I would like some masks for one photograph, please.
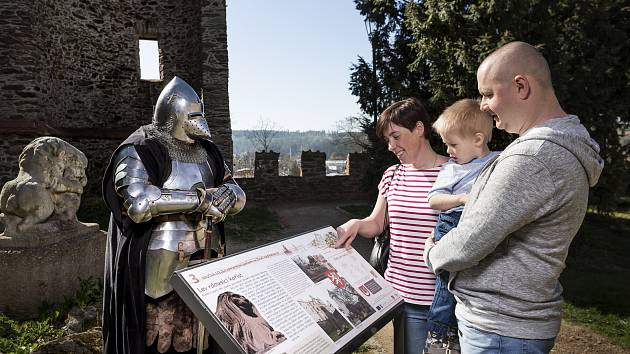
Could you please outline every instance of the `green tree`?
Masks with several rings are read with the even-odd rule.
[[[629,105],[630,97],[630,42],[628,36],[630,32],[630,6],[618,1],[597,0],[555,1],[526,0],[462,1],[426,0],[410,2],[388,1],[397,4],[395,8],[403,13],[403,24],[399,27],[411,33],[406,51],[408,66],[397,69],[410,71],[422,79],[417,84],[420,97],[434,116],[452,102],[463,97],[478,97],[476,82],[476,70],[481,61],[493,50],[510,41],[521,40],[538,46],[549,62],[557,95],[565,110],[578,115],[602,149],[601,154],[607,163],[599,183],[593,190],[591,203],[604,210],[614,207],[617,197],[628,192],[628,150],[620,144],[620,134],[627,130],[630,119]],[[492,148],[501,149],[514,138],[502,132],[495,132]],[[383,0],[357,1],[357,6],[377,8]]]
[[[411,45],[413,41],[413,35],[407,24],[405,7],[408,5],[404,2],[393,0],[355,0],[356,8],[365,19],[369,38],[372,48],[372,63],[364,58],[359,56],[356,63],[351,67],[350,84],[350,91],[355,95],[364,115],[360,117],[352,117],[353,125],[361,127],[367,138],[367,145],[363,148],[370,158],[370,166],[364,180],[364,187],[375,191],[376,187],[385,168],[397,162],[394,156],[387,150],[387,146],[375,135],[375,122],[379,113],[392,103],[405,97],[418,97],[425,102],[430,96],[423,84],[426,80],[425,71],[419,70],[412,71],[407,69],[415,58]]]
[[[402,97],[411,97],[428,98],[428,92],[422,88],[422,84],[425,80],[422,71],[411,71],[406,69],[414,59],[414,54],[410,45],[413,41],[413,35],[407,24],[405,8],[406,3],[393,0],[355,0],[357,10],[364,16],[372,49],[373,60],[371,66],[364,58],[359,57],[356,64],[351,67],[350,89],[353,94],[358,97],[358,103],[365,114],[375,120],[379,113],[394,101],[398,100]]]

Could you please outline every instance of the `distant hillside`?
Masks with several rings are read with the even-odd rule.
[[[300,152],[304,150],[318,150],[326,153],[327,158],[336,157],[344,157],[350,152],[358,152],[362,149],[351,142],[353,141],[344,133],[320,131],[293,132],[287,131],[276,131],[276,134],[271,143],[272,150],[278,152],[282,155],[287,155],[291,154],[294,157],[299,157]],[[256,148],[250,139],[252,132],[251,130],[234,130],[232,134],[234,150],[234,155],[240,155],[249,152],[254,152]]]

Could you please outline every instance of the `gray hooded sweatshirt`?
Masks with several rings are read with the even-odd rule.
[[[528,130],[506,148],[496,159],[489,161],[478,177],[471,191],[458,227],[451,230],[433,247],[424,252],[429,265],[436,273],[445,270],[451,272],[449,287],[457,299],[456,315],[481,330],[517,338],[538,339],[553,338],[558,334],[562,315],[562,288],[558,280],[564,268],[569,246],[583,220],[587,207],[589,187],[596,184],[603,167],[603,161],[599,155],[599,147],[576,116],[566,116],[549,120]]]

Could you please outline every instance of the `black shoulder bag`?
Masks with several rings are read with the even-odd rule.
[[[389,256],[390,240],[390,234],[388,212],[388,204],[386,199],[384,222],[384,227],[382,233],[374,238],[374,243],[369,260],[370,265],[378,271],[382,275],[384,275],[386,269]],[[400,164],[394,170],[387,192],[394,181],[395,176]]]

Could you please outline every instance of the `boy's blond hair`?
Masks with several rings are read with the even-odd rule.
[[[486,138],[485,143],[489,142],[492,136],[493,122],[486,112],[480,110],[480,104],[478,100],[468,99],[461,99],[446,108],[443,112],[433,124],[433,127],[438,134],[442,135],[450,133],[459,135],[465,137],[471,136],[477,133],[483,133]]]

